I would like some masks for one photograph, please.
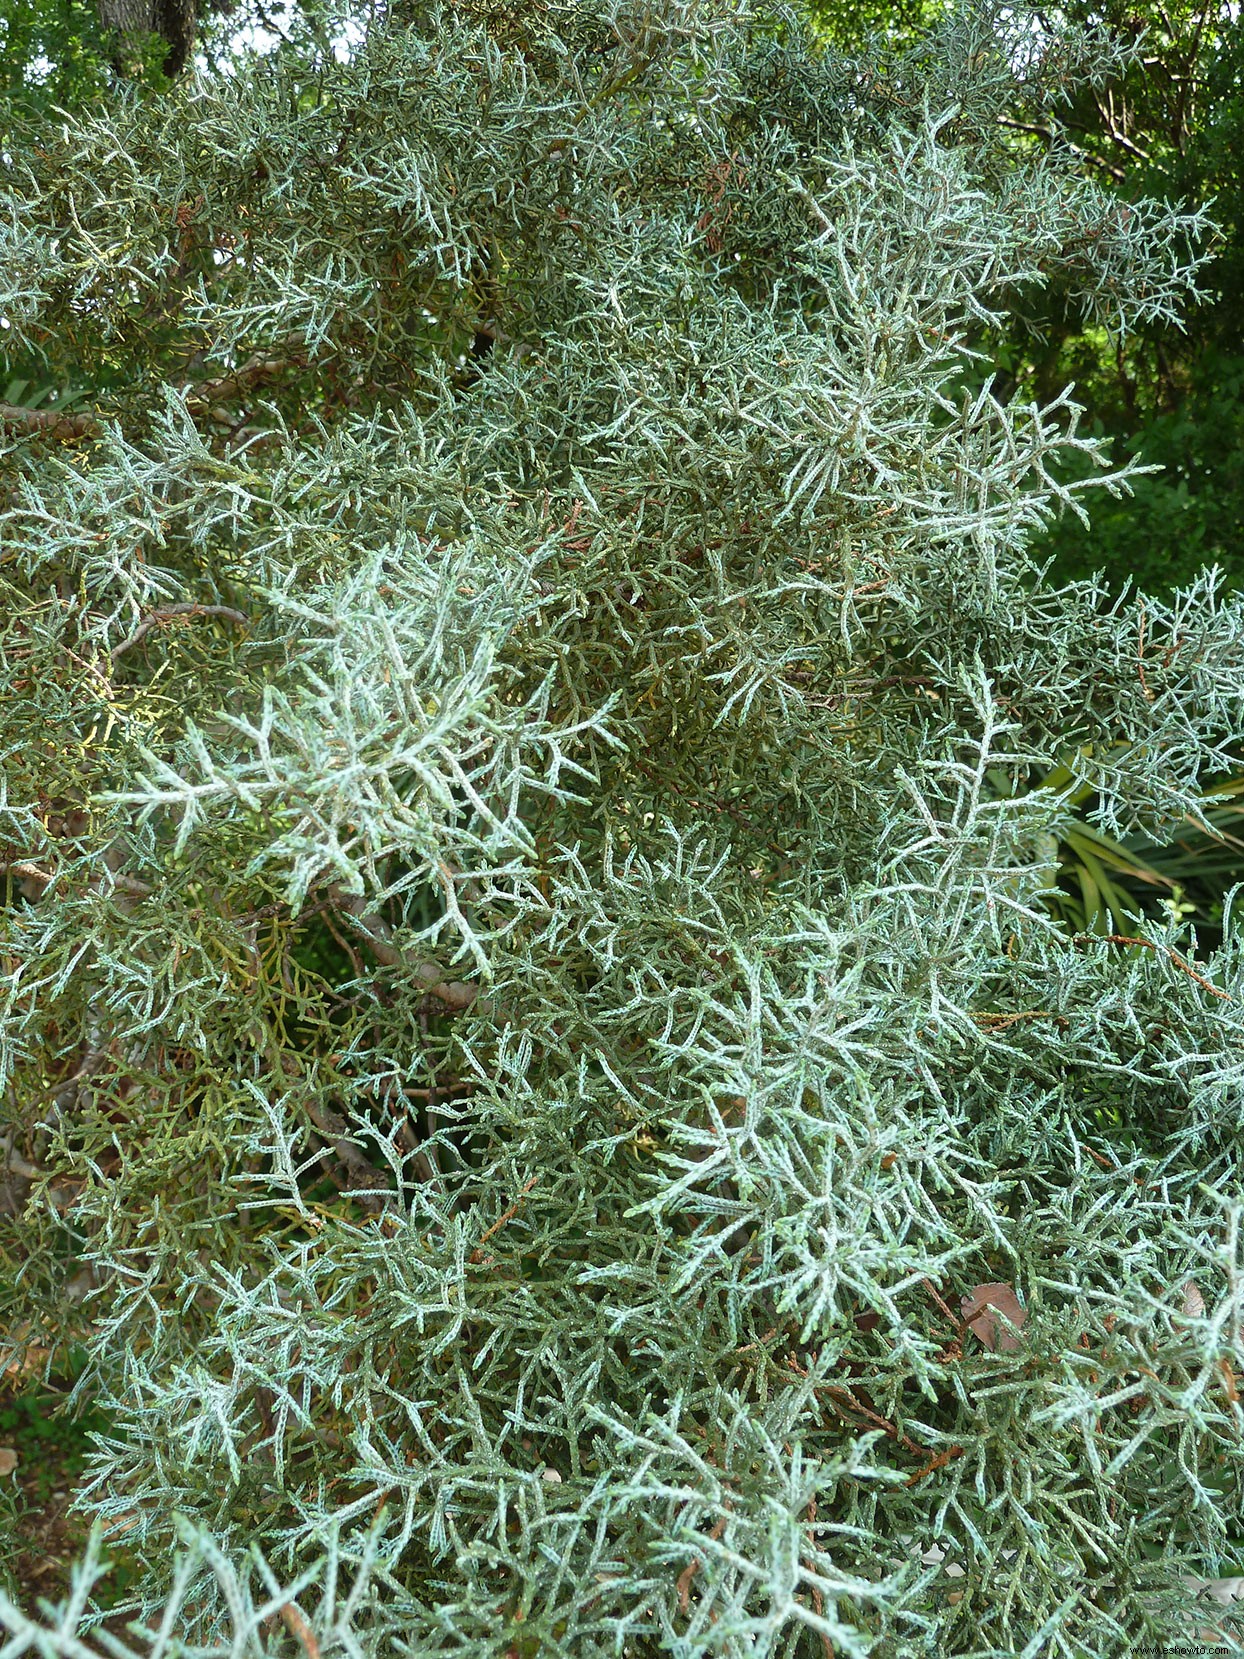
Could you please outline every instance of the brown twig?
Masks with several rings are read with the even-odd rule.
[[[539,1176],[534,1174],[522,1188],[517,1198],[501,1216],[484,1231],[468,1259],[474,1264],[478,1264],[483,1258],[483,1247],[491,1238],[515,1216],[522,1204],[525,1197],[537,1183]]]
[[[1118,1173],[1118,1166],[1110,1161],[1086,1143],[1079,1143],[1083,1151],[1087,1152],[1099,1166],[1111,1173]]]
[[[952,1329],[957,1329],[959,1321],[943,1298],[931,1279],[924,1277],[922,1282],[927,1292],[934,1303],[950,1323]]]
[[[917,1454],[926,1450],[913,1441],[892,1422],[865,1406],[846,1388],[839,1385],[820,1385],[815,1387],[815,1392],[825,1392],[841,1407],[838,1396],[845,1396],[849,1410],[853,1411],[910,1451]]]
[[[1104,935],[1080,934],[1075,936],[1075,942],[1079,944],[1096,941],[1126,946],[1134,946],[1156,951],[1160,949],[1165,952],[1172,962],[1189,977],[1215,997],[1230,1002],[1234,1000],[1231,994],[1215,986],[1198,973],[1176,952],[1169,946],[1138,937],[1115,934]]]
[[[1161,666],[1164,669],[1168,667],[1184,641],[1184,634],[1177,634],[1174,642],[1163,656]]]
[[[907,1486],[912,1486],[929,1474],[940,1468],[945,1467],[949,1462],[962,1455],[964,1451],[963,1447],[955,1445],[936,1454],[924,1465],[909,1476],[903,1483]]]
[[[808,1503],[808,1524],[806,1531],[810,1545],[815,1548],[815,1527],[817,1512],[816,1500],[813,1496]],[[814,1611],[819,1619],[824,1616],[824,1597],[817,1583],[810,1583],[810,1589]],[[831,1639],[822,1631],[820,1637],[825,1659],[836,1659],[835,1651]]]
[[[1104,105],[1101,95],[1094,90],[1092,96],[1100,121],[1101,127],[1107,137],[1122,150],[1136,160],[1147,165],[1150,161],[1150,155],[1130,138],[1121,128],[1115,118],[1113,96],[1111,92],[1107,91]]]
[[[689,1607],[691,1584],[701,1564],[698,1557],[693,1557],[680,1575],[676,1583],[679,1611],[685,1615]],[[728,1523],[729,1516],[726,1512],[718,1520],[707,1536],[713,1542],[719,1541]]]
[[[1227,1355],[1219,1359],[1218,1366],[1229,1402],[1233,1405],[1239,1405],[1240,1393],[1234,1370]]]
[[[1069,1024],[1068,1019],[1053,1011],[1043,1010],[1029,1010],[1008,1013],[994,1012],[978,1012],[970,1015],[974,1021],[986,1025],[991,1029],[1001,1029],[1019,1022],[1036,1019],[1052,1019],[1064,1030]]]
[[[365,977],[365,967],[361,958],[353,946],[335,925],[329,908],[327,904],[316,908],[322,916],[326,927],[334,940],[347,956],[357,978],[361,980]]]
[[[314,1634],[310,1626],[295,1604],[291,1602],[282,1605],[278,1610],[279,1616],[289,1632],[299,1640],[304,1648],[308,1659],[320,1659],[320,1650]]]

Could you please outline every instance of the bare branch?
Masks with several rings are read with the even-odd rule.
[[[1056,131],[1050,127],[1037,123],[1023,122],[1010,117],[1001,116],[998,123],[1005,128],[1039,137],[1052,146],[1059,141],[1078,161],[1099,168],[1117,182],[1122,183],[1126,177],[1126,170],[1120,165],[1112,162],[1073,142],[1062,128]]]
[[[287,343],[291,349],[282,356],[258,351],[233,371],[187,386],[185,395],[188,410],[196,417],[209,414],[221,401],[278,377],[288,369],[306,367],[306,356],[296,349],[300,342],[294,339]],[[48,435],[66,438],[78,438],[96,435],[100,430],[100,420],[95,414],[62,412],[55,408],[43,409],[0,403],[0,429],[32,435]]]
[[[250,390],[262,383],[277,378],[288,369],[305,367],[306,359],[304,354],[271,355],[265,352],[257,352],[236,368],[223,375],[197,384],[188,389],[186,398],[187,406],[193,413],[198,413],[239,392]]]
[[[331,1140],[333,1152],[347,1173],[348,1191],[371,1212],[376,1213],[386,1205],[386,1195],[392,1197],[392,1183],[362,1153],[351,1136],[350,1127],[340,1115],[311,1098],[305,1104],[308,1115],[317,1130],[327,1139]]]
[[[347,894],[334,886],[332,893],[336,903],[353,918],[355,925],[378,960],[385,966],[402,966],[422,983],[427,992],[457,1013],[475,1004],[479,987],[473,983],[448,980],[442,969],[432,962],[412,959],[393,943],[390,930],[386,922],[376,913],[368,913],[365,898]]]
[[[22,860],[0,860],[0,872],[11,873],[45,887],[55,879],[58,872],[45,870],[41,866]],[[150,885],[136,878],[109,870],[112,888],[127,895],[140,898],[149,896],[153,890]]]
[[[1120,127],[1115,118],[1112,97],[1108,94],[1104,104],[1101,95],[1094,93],[1093,100],[1099,116],[1104,134],[1109,139],[1127,154],[1146,165],[1151,159],[1148,153],[1131,139]]]
[[[250,619],[243,613],[231,607],[190,602],[169,605],[155,610],[142,619],[130,636],[111,650],[111,658],[114,665],[117,658],[140,642],[152,628],[162,627],[178,617],[200,616],[219,617],[232,621],[243,627],[249,626]]]
[[[35,409],[0,403],[0,428],[18,432],[45,433],[63,437],[79,437],[91,434],[98,430],[98,423],[92,415],[63,413],[53,409]]]

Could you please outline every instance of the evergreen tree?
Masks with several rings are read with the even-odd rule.
[[[1090,488],[1059,483],[1069,451],[1097,458],[1096,485],[1124,489],[1062,395],[1044,409],[996,398],[968,344],[1021,289],[1055,279],[1112,328],[1172,315],[1190,294],[1197,215],[1117,198],[1017,143],[1003,112],[1038,114],[1119,64],[1119,47],[1002,5],[962,9],[906,52],[815,53],[796,17],[725,0],[408,1],[342,62],[258,64],[35,130],[13,155],[0,218],[0,303],[11,360],[94,389],[92,409],[3,411],[0,1062],[8,1166],[2,1363],[86,1355],[76,1397],[112,1414],[81,1499],[100,1527],[71,1601],[56,1613],[0,1598],[8,1654],[81,1655],[103,1616],[100,1547],[125,1552],[130,1652],[478,1655],[1115,1655],[1229,1625],[1196,1586],[1229,1576],[1241,1534],[1241,949],[1229,916],[1211,961],[1171,927],[1077,938],[1049,918],[1050,838],[1086,783],[1108,831],[1177,820],[1242,729],[1244,614],[1206,579],[1174,598],[1112,601],[1091,581],[1053,588],[1025,551],[1031,535]],[[1035,786],[1061,764],[1067,794]]]

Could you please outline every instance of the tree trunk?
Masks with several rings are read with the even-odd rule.
[[[157,25],[155,19],[157,0],[97,0],[101,22],[105,28],[123,34],[132,34],[157,31]]]
[[[118,38],[118,52],[113,64],[119,73],[126,73],[123,62],[126,40],[136,41],[144,35],[155,33],[161,36],[169,49],[162,66],[165,76],[175,76],[186,66],[194,43],[197,22],[195,0],[96,0],[102,26]]]

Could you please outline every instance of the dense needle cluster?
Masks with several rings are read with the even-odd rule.
[[[1025,551],[1033,530],[1080,501],[1060,481],[1077,409],[1000,403],[978,351],[993,318],[1057,272],[1111,328],[1174,313],[1191,292],[1200,220],[1158,203],[1123,204],[999,124],[1118,64],[1111,43],[1003,5],[959,11],[907,55],[819,56],[797,17],[725,0],[406,1],[315,75],[262,63],[23,134],[0,195],[0,304],[8,353],[92,394],[70,417],[1,410],[0,1111],[22,1191],[3,1219],[5,1356],[85,1345],[81,1385],[114,1414],[81,1500],[131,1566],[132,1652],[486,1656],[1119,1654],[1205,1629],[1192,1581],[1229,1573],[1241,1530],[1241,1108],[1244,965],[1230,915],[1212,961],[1178,930],[1072,938],[1041,902],[1065,797],[1040,785],[1061,764],[1110,830],[1178,820],[1242,731],[1244,612],[1206,580],[1171,602],[1047,584]],[[0,1599],[8,1653],[82,1654],[96,1557],[57,1616]]]

